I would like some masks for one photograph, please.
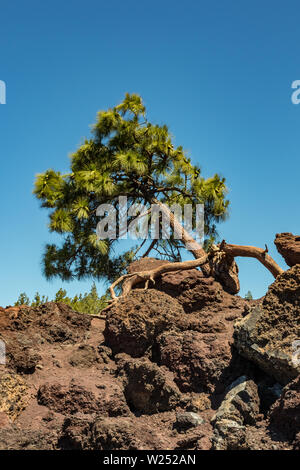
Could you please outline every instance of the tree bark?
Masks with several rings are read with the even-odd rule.
[[[220,250],[228,255],[234,257],[232,258],[239,257],[250,257],[255,258],[263,264],[272,274],[275,278],[285,271],[267,254],[268,251],[267,246],[265,250],[251,246],[243,246],[228,244],[224,241],[220,244]]]
[[[206,253],[200,244],[194,240],[194,239],[185,229],[179,222],[174,215],[174,213],[169,209],[167,205],[164,204],[155,198],[153,197],[152,202],[160,207],[162,212],[169,218],[171,226],[174,232],[181,234],[181,239],[186,246],[187,250],[191,252],[196,259],[206,255]]]
[[[201,270],[206,277],[213,275],[222,285],[226,291],[232,294],[238,293],[240,289],[240,285],[238,275],[238,267],[233,257],[229,254],[214,261],[212,259],[201,265]],[[206,255],[206,253],[202,247],[185,229],[179,222],[172,211],[164,204],[155,198],[152,201],[160,207],[162,212],[169,218],[171,227],[172,227],[173,231],[181,234],[181,239],[185,245],[187,250],[191,252],[196,259],[200,258]]]
[[[144,280],[146,282],[145,289],[147,289],[150,281],[155,285],[155,279],[163,274],[163,273],[181,270],[186,270],[198,267],[202,265],[207,262],[209,255],[205,253],[205,255],[200,258],[183,262],[168,263],[160,266],[152,270],[136,272],[124,275],[117,279],[110,287],[110,294],[114,303],[118,298],[115,293],[114,289],[118,284],[123,283],[122,292],[122,297],[125,297],[132,289],[135,285],[140,283]],[[110,305],[103,310],[110,308]]]
[[[227,270],[230,269],[227,262],[234,262],[234,258],[238,256],[255,258],[263,264],[272,274],[275,278],[285,271],[267,254],[268,249],[263,249],[251,246],[243,246],[228,244],[223,240],[220,245],[212,247],[211,251],[196,259],[183,262],[168,263],[160,266],[152,270],[136,272],[124,275],[115,281],[110,287],[110,291],[113,304],[120,298],[115,295],[114,288],[121,283],[123,284],[121,297],[127,296],[134,286],[145,281],[145,289],[149,287],[149,282],[155,283],[155,279],[164,273],[181,270],[185,270],[203,266],[209,262],[211,273],[216,280],[222,279],[224,282],[224,277],[222,278],[224,265],[225,267],[225,279],[229,280]],[[230,279],[233,284],[231,287],[233,290],[236,286],[236,282],[232,273]],[[102,311],[109,309],[111,304]],[[231,286],[227,285],[227,292]],[[235,262],[233,266],[237,266]]]

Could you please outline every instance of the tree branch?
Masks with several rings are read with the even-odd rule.
[[[251,257],[255,258],[263,264],[272,274],[275,278],[285,271],[274,261],[272,257],[267,254],[268,250],[267,245],[265,250],[252,246],[243,246],[228,244],[223,240],[219,246],[220,250],[233,258],[238,257]]]

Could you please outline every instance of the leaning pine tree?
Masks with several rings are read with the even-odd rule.
[[[145,281],[147,285],[164,272],[200,266],[204,274],[214,276],[229,293],[239,292],[238,270],[234,258],[238,256],[252,256],[262,262],[275,277],[283,271],[267,253],[267,249],[235,245],[206,243],[206,250],[191,236],[169,208],[175,204],[182,206],[186,204],[204,204],[204,230],[206,241],[211,242],[216,238],[216,224],[226,218],[228,211],[225,180],[218,175],[206,179],[201,176],[200,168],[192,164],[181,147],[174,147],[167,126],[154,125],[147,120],[145,107],[140,96],[126,94],[124,101],[114,108],[99,112],[93,131],[93,138],[86,140],[72,156],[70,172],[66,175],[50,169],[36,177],[34,193],[42,201],[42,206],[50,210],[50,230],[63,236],[62,245],[48,244],[43,257],[44,272],[47,278],[58,276],[64,280],[75,278],[80,279],[89,276],[93,278],[114,281],[110,289],[113,301],[117,299],[114,288],[122,283],[122,295],[126,295],[135,284]],[[155,250],[164,258],[175,262],[165,264],[151,271],[123,274],[127,265],[146,243],[144,239],[137,251],[130,250],[116,257],[118,238],[102,240],[97,237],[96,228],[99,218],[96,213],[99,205],[109,203],[117,208],[119,196],[127,196],[128,206],[138,202],[148,208],[153,204],[159,205],[161,213],[169,217],[171,228],[171,238],[150,240],[142,257]],[[184,247],[191,252],[195,260],[181,262],[181,257]],[[149,211],[135,216],[149,218]]]

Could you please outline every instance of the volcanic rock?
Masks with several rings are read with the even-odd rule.
[[[287,265],[291,267],[297,264],[300,264],[300,236],[294,235],[291,233],[281,233],[277,234],[274,242],[278,251],[283,257],[286,261]]]
[[[232,384],[221,405],[212,420],[214,427],[214,433],[212,439],[212,445],[214,450],[232,450],[243,449],[245,444],[246,428],[244,427],[248,424],[255,424],[257,416],[259,412],[259,400],[257,386],[252,380],[247,380],[247,376],[242,376]]]
[[[146,359],[133,359],[128,356],[122,354],[117,357],[118,363],[118,372],[124,377],[124,393],[128,404],[132,411],[144,414],[149,414],[167,411],[173,409],[180,404],[182,397],[178,389],[173,380],[173,375],[166,369],[160,367]]]
[[[134,290],[128,296],[121,300],[108,311],[104,335],[106,342],[112,350],[114,354],[124,352],[134,357],[140,357],[145,354],[151,354],[151,349],[155,342],[157,337],[161,332],[175,328],[177,323],[181,320],[184,315],[184,311],[177,301],[166,294],[153,289],[147,290]]]
[[[262,307],[258,306],[251,311],[246,317],[236,322],[234,335],[235,345],[241,355],[255,362],[260,368],[273,377],[280,383],[284,385],[297,376],[300,372],[300,363],[295,356],[294,346],[300,336],[300,265],[297,265],[280,275],[270,287],[262,303]]]

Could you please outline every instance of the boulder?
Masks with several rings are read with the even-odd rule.
[[[213,277],[205,277],[200,269],[192,269],[188,270],[181,270],[162,274],[161,278],[156,278],[155,289],[162,291],[174,298],[179,302],[187,313],[207,307],[220,304],[227,295],[224,291],[219,283],[215,281]],[[132,263],[127,269],[129,273],[137,271],[150,270],[169,263],[169,261],[163,260],[158,260],[154,258],[143,258]]]
[[[245,448],[246,434],[246,425],[254,425],[259,411],[259,401],[258,390],[256,384],[245,376],[242,376],[233,383],[212,420],[214,427],[214,431],[212,439],[212,448],[215,450],[237,450]]]
[[[158,337],[159,351],[159,358],[160,364],[167,366],[174,374],[176,382],[181,391],[185,392],[194,391],[199,393],[204,392],[212,392],[219,381],[224,370],[229,366],[231,359],[231,349],[225,335],[203,334],[197,331],[188,330],[183,332],[165,332]]]
[[[276,379],[279,383],[284,385],[299,375],[300,371],[300,362],[295,356],[295,346],[300,336],[300,265],[296,265],[280,275],[270,287],[261,305],[256,307],[244,318],[236,322],[234,336],[234,344],[240,354],[254,362],[263,370],[268,374]]]
[[[220,394],[224,392],[225,388],[244,371],[249,369],[249,364],[234,351],[231,346],[232,334],[227,331],[216,333],[212,325],[211,332],[204,327],[204,333],[193,330],[165,332],[160,335],[157,340],[158,344],[158,361],[161,365],[165,365],[173,372],[175,382],[181,391],[185,393],[190,392],[215,394]],[[215,325],[218,321],[217,314],[214,318]]]
[[[291,441],[295,440],[297,435],[300,431],[300,374],[296,379],[284,387],[282,394],[276,402],[272,405],[269,415],[269,421],[272,427],[282,434],[286,438]]]
[[[274,242],[278,251],[283,257],[286,261],[287,265],[291,267],[297,264],[300,264],[300,235],[294,235],[291,233],[281,233],[277,234]]]
[[[184,315],[184,311],[177,301],[168,295],[153,289],[147,290],[134,290],[129,295],[122,299],[107,312],[106,324],[104,334],[106,343],[112,350],[114,355],[123,352],[135,357],[140,357],[144,355],[151,354],[151,349],[155,343],[157,337],[161,332],[174,328]]]
[[[129,415],[130,411],[125,400],[122,390],[118,387],[114,386],[107,390],[106,389],[98,390],[96,393],[72,381],[67,387],[59,383],[46,383],[39,388],[37,395],[37,403],[47,407],[51,410],[66,415],[80,413],[86,414],[99,413],[110,416],[120,416]]]
[[[59,441],[59,448],[65,450],[133,450],[154,449],[159,448],[159,439],[156,438],[155,432],[152,428],[144,424],[140,424],[132,418],[106,418],[101,416],[89,421],[74,417],[68,418],[64,421]]]
[[[141,359],[134,359],[126,355],[122,354],[116,358],[118,361],[118,373],[123,377],[124,389],[124,394],[131,410],[143,414],[150,414],[172,410],[182,401],[182,396],[173,380],[173,375],[165,368],[159,366],[145,358]]]

